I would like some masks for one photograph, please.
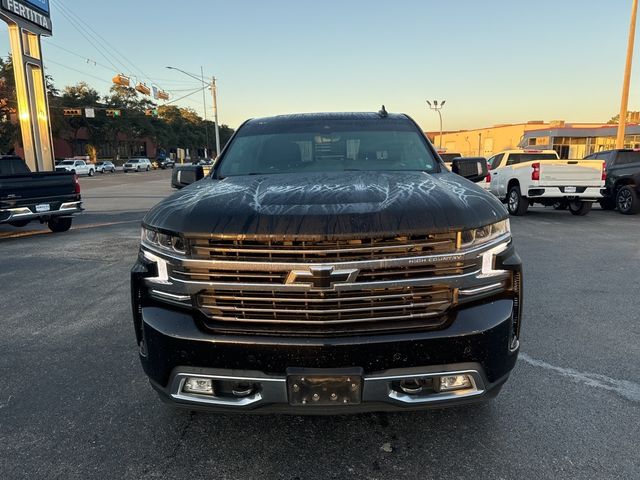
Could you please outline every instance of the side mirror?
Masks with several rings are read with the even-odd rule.
[[[203,178],[204,178],[204,172],[202,166],[196,165],[181,165],[175,167],[172,172],[172,178],[171,183],[173,187],[179,189],[187,186]]]
[[[452,171],[457,174],[475,183],[481,181],[486,178],[489,172],[486,158],[482,157],[459,157],[452,160]]]

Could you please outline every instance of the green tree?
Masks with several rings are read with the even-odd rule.
[[[12,62],[10,57],[0,57],[0,153],[8,153],[13,151],[14,147],[20,140],[20,129],[15,117],[16,108],[17,104],[14,75]]]

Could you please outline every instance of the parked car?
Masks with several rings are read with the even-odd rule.
[[[640,149],[619,149],[599,152],[585,157],[587,159],[606,161],[607,176],[600,205],[603,209],[610,210],[617,209],[622,214],[637,214],[640,210]]]
[[[56,165],[55,170],[61,172],[65,171],[79,175],[84,175],[93,176],[96,171],[96,166],[92,164],[88,163],[84,160],[72,159],[66,159]]]
[[[112,162],[108,161],[99,161],[98,163],[97,161],[95,168],[96,168],[96,172],[104,173],[108,172],[115,173],[116,169],[115,165]]]
[[[497,394],[516,363],[519,347],[522,288],[521,262],[513,247],[507,210],[494,196],[470,182],[486,178],[486,159],[455,159],[450,173],[413,119],[384,111],[369,113],[287,115],[246,121],[238,130],[208,176],[203,177],[202,165],[191,165],[192,174],[181,177],[184,184],[197,180],[153,207],[144,218],[139,255],[131,274],[134,325],[143,368],[161,397],[174,405],[223,411],[270,411],[314,414],[413,409],[482,401]]]
[[[135,158],[127,161],[123,166],[123,171],[126,173],[130,171],[134,171],[138,172],[143,171],[149,171],[152,167],[150,160],[147,158]]]
[[[507,150],[490,158],[491,192],[506,204],[510,215],[524,215],[530,205],[537,203],[549,206],[566,204],[573,215],[586,215],[591,209],[592,203],[602,197],[601,192],[606,176],[606,170],[602,161],[588,160],[561,160],[555,150]]]
[[[0,224],[7,223],[17,227],[22,227],[33,221],[47,224],[50,230],[54,232],[68,231],[72,224],[72,215],[83,211],[78,176],[65,170],[61,172],[46,172],[32,173],[21,158],[13,156],[2,156],[0,160]]]
[[[175,161],[170,158],[166,157],[165,158],[159,159],[156,160],[157,163],[159,168],[162,169],[173,168],[175,165]]]

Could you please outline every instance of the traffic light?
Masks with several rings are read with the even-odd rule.
[[[106,112],[107,117],[120,117],[121,115],[121,111],[117,109],[107,109]]]
[[[145,95],[150,95],[151,91],[151,89],[145,84],[141,82],[140,82],[135,86],[135,90]]]
[[[123,74],[119,74],[115,76],[114,76],[112,80],[113,83],[119,85],[129,87],[130,85],[130,78],[126,76]]]
[[[63,110],[64,116],[82,116],[82,110],[80,109],[76,109],[66,108]]]

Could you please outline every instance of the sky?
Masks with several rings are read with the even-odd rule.
[[[439,129],[438,114],[427,109],[426,100],[447,100],[442,112],[445,130],[487,127],[496,124],[561,119],[570,122],[603,122],[618,113],[632,0],[398,0],[392,1],[374,0],[271,0],[172,0],[50,0],[54,35],[43,39],[44,63],[58,88],[85,80],[103,94],[108,91],[113,75],[121,72],[169,91],[173,100],[198,88],[198,82],[176,71],[166,70],[168,64],[199,75],[201,66],[207,78],[215,74],[218,84],[219,122],[235,128],[248,118],[295,112],[336,111],[377,111],[383,103],[388,111],[408,113],[428,132]],[[636,51],[629,106],[640,111],[640,48]],[[202,92],[176,103],[204,114]],[[0,27],[0,53],[10,51],[5,24]],[[207,116],[212,117],[211,98],[206,94]]]

